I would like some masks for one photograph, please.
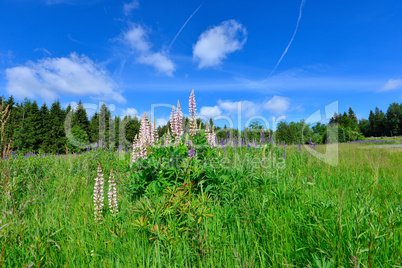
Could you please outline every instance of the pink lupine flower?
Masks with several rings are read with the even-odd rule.
[[[189,106],[190,124],[190,135],[194,136],[196,133],[197,126],[196,123],[196,105],[194,93],[194,91],[193,89],[189,98]]]
[[[173,136],[175,135],[176,131],[176,119],[175,112],[175,108],[173,105],[172,110],[170,117],[170,122],[171,132]]]
[[[110,212],[111,212],[113,217],[115,216],[118,211],[117,197],[116,184],[114,179],[113,170],[111,170],[109,180],[109,189],[108,193],[109,205]]]
[[[97,221],[101,221],[102,219],[102,212],[104,204],[103,202],[104,200],[104,194],[103,190],[104,180],[101,168],[99,164],[97,174],[98,172],[98,176],[99,177],[95,178],[94,195],[94,212],[95,220]]]
[[[179,139],[183,134],[182,118],[182,114],[179,101],[177,103],[177,110],[175,115],[176,133],[177,139]]]
[[[148,150],[147,150],[150,145],[153,145],[153,136],[151,133],[151,128],[147,117],[145,112],[145,114],[141,119],[141,123],[139,137],[134,140],[133,147],[132,162],[135,162],[138,158],[142,158],[146,159],[147,158]]]

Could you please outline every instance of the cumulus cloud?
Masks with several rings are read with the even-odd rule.
[[[128,3],[124,3],[123,7],[123,11],[125,15],[125,16],[129,16],[130,15],[132,10],[135,9],[139,8],[139,2],[136,0],[133,1]]]
[[[217,66],[221,64],[223,59],[227,58],[227,55],[241,49],[247,40],[247,31],[244,26],[235,20],[229,20],[223,22],[219,25],[204,31],[200,36],[197,42],[193,47],[193,59],[199,62],[198,67],[200,68]]]
[[[221,109],[217,106],[210,107],[206,106],[205,106],[200,109],[200,115],[207,118],[213,118],[217,116],[220,116],[222,113]]]
[[[128,116],[129,116],[133,117],[138,115],[138,111],[134,108],[126,108],[128,109],[123,109],[123,117],[127,115]]]
[[[402,79],[389,79],[387,83],[383,85],[379,91],[381,92],[383,91],[387,91],[396,89],[402,87]]]
[[[175,66],[174,64],[163,51],[157,52],[153,52],[151,49],[151,44],[148,40],[148,35],[146,31],[142,26],[138,25],[133,25],[131,28],[122,34],[122,39],[126,45],[130,47],[137,55],[136,62],[142,64],[148,65],[153,67],[160,73],[170,76],[172,76],[175,70]]]
[[[290,100],[287,98],[278,96],[274,96],[273,98],[266,102],[263,106],[264,109],[274,113],[277,114],[281,114],[285,112],[289,109],[290,104]]]
[[[163,118],[160,118],[156,119],[156,125],[157,127],[161,126],[161,127],[167,124],[168,122],[168,120]]]
[[[30,61],[24,65],[6,69],[6,89],[9,94],[21,99],[26,97],[33,98],[39,96],[49,101],[53,100],[62,94],[77,96],[88,96],[99,99],[108,99],[122,103],[126,101],[117,89],[117,85],[111,78],[106,70],[92,61],[91,59],[84,55],[80,55],[73,53],[68,57],[54,58],[45,58],[35,62]]]
[[[233,101],[225,101],[219,100],[218,103],[219,107],[223,109],[225,111],[230,114],[233,114],[238,113],[239,109],[248,117],[249,117],[253,116],[257,114],[259,110],[259,105],[253,102],[245,100],[246,101],[231,102]]]

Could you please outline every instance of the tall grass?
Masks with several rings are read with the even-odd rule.
[[[286,161],[282,157],[284,148],[271,148],[265,152],[266,158],[264,167],[250,164],[249,158],[260,163],[262,159],[262,149],[248,148],[219,150],[221,158],[228,158],[230,165],[204,172],[204,179],[196,185],[184,184],[182,188],[172,187],[158,194],[149,193],[144,196],[132,196],[128,186],[132,171],[130,167],[130,154],[119,154],[98,150],[79,155],[18,158],[0,161],[0,267],[241,267],[402,267],[402,151],[364,147],[354,144],[342,144],[340,148],[339,166],[332,167],[291,146],[286,147]],[[92,195],[98,163],[106,174],[113,168],[117,185],[119,213],[116,218],[105,212],[101,224],[94,220],[93,201]],[[216,184],[207,184],[212,177]],[[324,147],[317,146],[318,151],[324,151]]]

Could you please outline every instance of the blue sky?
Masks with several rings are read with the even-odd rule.
[[[63,0],[1,0],[0,8],[0,94],[7,98],[11,94],[19,101],[26,97],[37,100],[39,104],[59,99],[64,105],[82,100],[91,114],[101,102],[107,102],[116,115],[149,113],[155,107],[155,117],[160,125],[168,121],[171,108],[179,99],[184,113],[188,113],[188,100],[191,90],[195,90],[198,112],[206,117],[228,116],[238,125],[237,106],[242,105],[241,124],[258,115],[271,120],[273,116],[295,121],[308,117],[320,108],[323,113],[326,105],[338,101],[341,113],[352,106],[359,118],[368,117],[369,111],[377,106],[385,111],[391,102],[402,102],[402,4],[401,0],[355,1],[292,0],[272,1],[173,1]],[[226,122],[222,119],[216,120],[219,126]]]

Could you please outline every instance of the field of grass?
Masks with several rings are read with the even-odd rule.
[[[100,150],[87,152],[81,155],[20,157],[0,161],[0,267],[271,267],[402,267],[402,148],[370,148],[356,144],[339,144],[339,164],[335,167],[327,165],[303,150],[290,146],[278,147],[271,145],[266,148],[217,148],[203,159],[183,159],[171,166],[166,166],[167,160],[154,172],[148,167],[142,168],[131,164],[131,155]],[[105,187],[105,204],[102,222],[97,222],[94,218],[93,191],[99,163],[107,180],[109,173],[113,169],[117,185],[119,212],[114,218],[107,208],[107,181]],[[325,146],[317,146],[317,151],[324,152]],[[145,177],[155,179],[144,182]]]

